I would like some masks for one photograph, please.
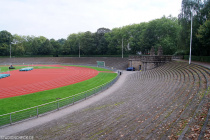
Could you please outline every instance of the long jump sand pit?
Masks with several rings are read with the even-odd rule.
[[[45,65],[43,66],[62,67],[61,69],[34,69],[30,71],[20,71],[18,70],[10,71],[10,77],[0,79],[0,99],[5,98],[23,95],[37,92],[56,88],[73,84],[87,80],[96,76],[99,72],[96,70],[88,68],[71,66],[51,65]]]

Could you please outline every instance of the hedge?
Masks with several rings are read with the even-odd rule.
[[[194,61],[206,62],[210,62],[210,56],[191,56],[191,60]],[[185,60],[189,60],[189,55],[184,55],[184,58]]]

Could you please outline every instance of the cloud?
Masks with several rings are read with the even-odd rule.
[[[67,38],[68,34],[88,31],[95,32],[98,28],[103,27],[111,29],[115,27],[120,27],[131,24],[136,23],[147,22],[154,19],[160,18],[164,15],[178,16],[181,8],[181,0],[172,1],[170,0],[103,0],[48,0],[0,0],[0,4],[3,5],[0,10],[1,23],[0,24],[0,30],[7,30],[13,34],[26,35],[44,36],[48,38],[53,38],[57,39],[62,38]]]

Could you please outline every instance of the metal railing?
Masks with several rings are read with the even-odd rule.
[[[19,122],[29,119],[38,117],[42,115],[47,114],[51,112],[56,111],[62,108],[64,108],[68,106],[73,105],[78,102],[84,100],[85,100],[89,97],[98,93],[99,93],[113,85],[118,79],[120,75],[118,73],[117,77],[110,81],[101,85],[83,92],[71,96],[47,103],[33,107],[17,111],[1,115],[0,116],[0,128],[3,127]]]

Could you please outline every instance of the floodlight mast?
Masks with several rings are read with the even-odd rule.
[[[191,55],[192,41],[192,30],[193,18],[192,11],[191,13],[191,30],[190,43],[190,51],[189,60],[189,64],[191,64]]]
[[[12,42],[10,42],[10,59],[11,57],[11,44],[16,44],[17,42],[14,38]]]
[[[191,56],[192,42],[192,32],[193,18],[193,7],[195,6],[192,6],[192,3],[196,1],[194,0],[189,0],[189,1],[191,4],[190,8],[191,14],[191,29],[190,42],[190,49],[189,60],[189,64],[191,64]]]
[[[80,42],[79,44],[79,59],[80,57]]]
[[[10,44],[10,59],[11,57],[11,42]]]
[[[123,37],[122,39],[122,59],[123,57]]]

